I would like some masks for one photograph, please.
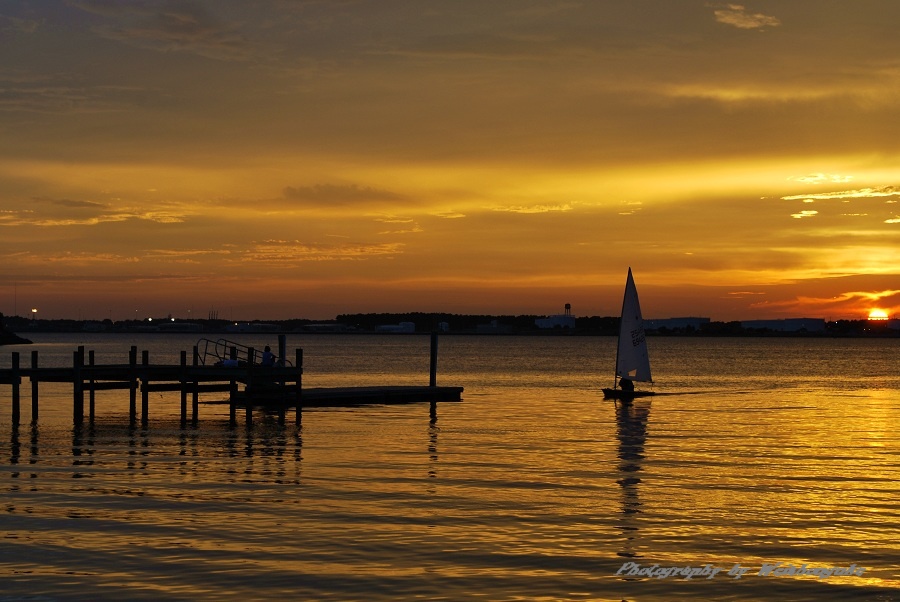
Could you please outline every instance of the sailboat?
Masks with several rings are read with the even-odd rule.
[[[611,399],[629,400],[639,397],[654,395],[651,391],[634,390],[632,382],[652,382],[649,359],[643,322],[638,296],[631,269],[629,266],[622,307],[616,359],[615,382],[613,388],[603,388],[604,398]]]

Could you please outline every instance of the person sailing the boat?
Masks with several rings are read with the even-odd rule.
[[[619,385],[622,391],[628,393],[633,393],[635,389],[634,388],[634,384],[632,380],[628,378],[622,377],[619,382]]]

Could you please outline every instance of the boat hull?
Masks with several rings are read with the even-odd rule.
[[[611,399],[625,401],[630,401],[636,398],[653,396],[656,392],[648,391],[624,391],[620,389],[604,388],[602,390],[604,394],[604,399]]]

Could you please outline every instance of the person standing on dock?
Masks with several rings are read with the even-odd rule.
[[[267,345],[264,349],[262,356],[261,364],[262,366],[271,367],[275,366],[275,362],[276,358],[272,352],[271,347]]]

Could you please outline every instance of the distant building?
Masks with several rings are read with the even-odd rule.
[[[328,333],[341,332],[345,332],[351,329],[347,325],[340,323],[311,323],[296,329],[295,332],[324,332]]]
[[[159,332],[181,332],[185,333],[192,332],[201,332],[202,328],[200,324],[191,322],[177,322],[171,320],[167,321],[161,321],[157,326]]]
[[[376,332],[387,333],[415,333],[415,323],[411,322],[400,322],[399,324],[389,325],[382,325],[376,326]]]
[[[553,315],[549,317],[536,319],[535,323],[538,328],[545,329],[563,328],[574,329],[576,324],[576,319],[571,313],[571,304],[565,304],[564,314]]]
[[[260,333],[277,332],[279,329],[278,325],[269,323],[254,322],[250,323],[238,323],[236,322],[225,327],[226,332],[233,333]]]
[[[747,329],[769,330],[779,332],[824,332],[826,328],[826,324],[824,319],[812,318],[794,318],[790,319],[770,320],[761,320],[741,321],[742,328]]]
[[[676,317],[678,318],[658,319],[652,319],[644,320],[644,326],[645,330],[659,330],[663,329],[672,330],[699,330],[705,325],[710,324],[710,318],[696,317]]]
[[[496,319],[487,324],[478,324],[476,327],[476,332],[480,334],[506,334],[514,332],[512,326],[500,324]]]

